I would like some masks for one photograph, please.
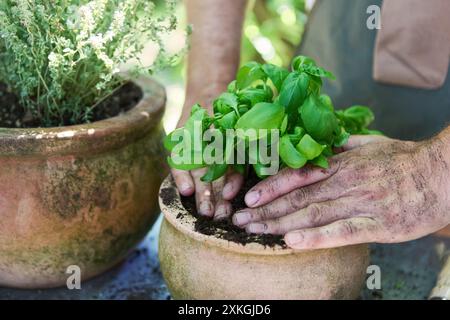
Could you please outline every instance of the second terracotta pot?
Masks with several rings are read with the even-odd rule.
[[[162,141],[164,134],[161,122],[165,104],[165,93],[163,88],[153,80],[141,79],[138,84],[143,92],[143,98],[134,108],[119,116],[102,121],[70,127],[23,129],[0,129],[0,285],[24,288],[41,288],[65,285],[73,266],[79,266],[82,280],[95,276],[118,263],[147,233],[159,214],[157,195],[160,184],[167,172]]]
[[[357,299],[365,279],[369,258],[368,245],[358,245],[331,249],[307,251],[296,251],[279,247],[271,248],[254,243],[243,245],[198,233],[194,229],[195,218],[188,213],[183,207],[178,193],[170,176],[164,181],[160,191],[160,206],[164,214],[159,243],[159,256],[163,275],[173,298],[178,299]]]

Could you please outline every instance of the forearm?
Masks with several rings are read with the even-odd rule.
[[[445,129],[437,136],[442,142],[448,146],[449,146],[447,149],[450,149],[450,131],[450,126]]]
[[[428,163],[429,170],[428,174],[433,177],[434,182],[439,186],[437,189],[437,194],[440,194],[439,199],[446,208],[448,220],[450,224],[450,125],[429,141],[423,151],[425,151],[426,155],[425,159]]]
[[[237,69],[239,65],[242,27],[246,4],[246,0],[223,1],[219,0],[186,0],[188,22],[193,26],[193,33],[191,39],[191,47],[188,60],[187,90],[185,106],[181,122],[188,115],[191,105],[198,102],[209,108],[215,95],[226,89],[227,84],[233,80]]]
[[[428,151],[430,155],[430,160],[436,162],[437,167],[442,169],[446,168],[450,173],[450,126],[440,132],[437,136],[436,136],[430,140]]]

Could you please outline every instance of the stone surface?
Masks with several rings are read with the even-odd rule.
[[[65,288],[45,290],[18,290],[6,288],[0,288],[0,299],[166,299],[170,298],[160,272],[157,256],[157,242],[160,219],[145,240],[121,265],[103,275],[82,284],[82,290],[69,290]],[[450,249],[450,240],[430,236],[422,239],[407,243],[391,245],[372,245],[372,263],[380,266],[382,274],[382,291],[374,292],[364,289],[362,295],[362,299],[426,299],[433,286],[440,268],[440,261],[436,248],[445,244]]]

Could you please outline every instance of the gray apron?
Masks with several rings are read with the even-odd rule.
[[[369,30],[366,26],[366,21],[369,16],[366,12],[369,5],[382,5],[382,0],[317,0],[309,18],[299,53],[314,58],[320,66],[327,68],[335,74],[336,81],[324,81],[323,92],[330,95],[337,109],[357,104],[370,106],[375,113],[376,119],[372,127],[382,131],[389,137],[408,140],[417,140],[430,137],[450,124],[450,76],[448,76],[443,87],[436,90],[417,89],[398,86],[381,84],[374,81],[372,75],[373,58],[376,35],[377,30]]]

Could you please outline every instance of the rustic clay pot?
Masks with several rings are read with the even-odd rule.
[[[66,284],[68,266],[75,265],[80,266],[82,279],[93,277],[117,264],[146,234],[159,214],[157,195],[159,185],[167,173],[164,154],[161,144],[164,134],[161,121],[165,105],[165,93],[163,88],[152,80],[143,79],[138,82],[143,92],[143,97],[136,107],[122,115],[89,124],[58,128],[36,129],[0,129],[0,285],[24,288],[39,288],[60,286]]]
[[[159,242],[159,256],[163,275],[173,298],[178,299],[354,299],[359,296],[365,277],[369,259],[368,245],[359,245],[332,249],[308,251],[296,251],[279,247],[271,248],[254,243],[243,245],[195,232],[193,225],[195,220],[182,206],[179,195],[170,177],[163,182],[160,192],[160,206],[164,215]],[[182,220],[176,217],[181,214]]]

